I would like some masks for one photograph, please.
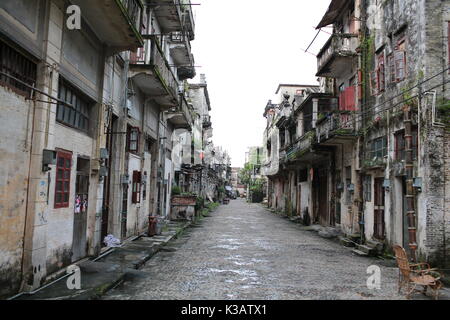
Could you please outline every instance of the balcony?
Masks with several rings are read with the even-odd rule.
[[[183,30],[182,15],[182,5],[180,4],[180,0],[160,0],[156,1],[149,1],[149,6],[153,7],[153,11],[154,15],[158,21],[161,28],[162,33],[166,34]]]
[[[145,42],[144,47],[139,49],[136,53],[132,53],[130,59],[130,67],[131,77],[145,94],[152,97],[161,107],[164,110],[179,106],[178,83],[162,51],[160,46],[155,37],[150,36]]]
[[[298,139],[292,144],[284,149],[285,150],[280,150],[280,163],[294,162],[301,162],[304,160],[309,160],[308,154],[312,151],[312,149],[314,138],[314,131],[310,131]]]
[[[191,130],[192,128],[193,122],[193,118],[191,113],[191,109],[188,104],[184,96],[181,98],[181,102],[178,107],[176,107],[171,110],[169,110],[168,117],[168,121],[173,124],[175,129],[186,129]]]
[[[174,62],[178,67],[178,77],[181,81],[194,78],[196,74],[194,57],[191,51],[190,41],[184,33],[180,32],[175,32],[171,34],[170,43],[170,53],[172,57]]]
[[[191,40],[191,41],[195,39],[195,24],[194,17],[192,9],[191,1],[189,0],[181,0],[181,8],[183,19],[183,23],[184,29],[189,36],[189,40]]]
[[[355,115],[345,111],[337,111],[328,113],[324,118],[318,120],[316,127],[316,135],[317,139],[315,143],[325,145],[335,145],[344,143],[347,141],[352,141],[356,138],[355,123]]]
[[[99,38],[101,42],[105,44],[108,49],[108,54],[112,54],[123,51],[130,50],[135,50],[143,45],[144,41],[141,35],[141,21],[144,8],[141,0],[73,0],[72,4],[80,6],[81,11],[84,19],[86,19]]]
[[[356,51],[359,45],[358,35],[352,34],[346,34],[342,33],[340,34],[333,34],[321,50],[317,56],[318,62],[318,72],[315,76],[335,78],[344,73],[346,73],[351,65],[353,58],[357,56],[357,52]]]

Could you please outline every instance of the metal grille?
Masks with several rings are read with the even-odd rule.
[[[0,71],[9,75],[29,85],[34,87],[36,83],[37,73],[37,65],[14,49],[3,42],[0,41]],[[14,79],[3,74],[0,74],[0,83],[13,89],[20,94],[24,95],[31,98],[32,93],[32,89]]]

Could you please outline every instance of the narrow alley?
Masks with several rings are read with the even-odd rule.
[[[140,270],[145,274],[138,279],[123,284],[107,294],[103,299],[164,300],[168,299],[183,300],[230,299],[234,300],[261,299],[266,300],[287,299],[405,299],[397,291],[398,268],[382,266],[382,260],[356,256],[348,249],[333,241],[319,237],[316,233],[304,230],[303,226],[277,216],[258,204],[249,204],[242,200],[234,200],[228,205],[219,207],[211,216],[206,218],[195,228],[189,228],[183,236],[176,240],[164,251],[157,254]],[[366,285],[367,277],[366,270],[371,265],[379,265],[381,269],[381,290],[369,290]],[[420,293],[412,298],[423,299]]]

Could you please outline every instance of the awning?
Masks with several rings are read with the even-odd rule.
[[[332,0],[332,1],[326,13],[323,17],[321,21],[316,28],[317,29],[327,26],[334,23],[339,14],[343,8],[349,1],[347,0]]]

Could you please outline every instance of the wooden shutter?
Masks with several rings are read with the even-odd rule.
[[[137,171],[133,171],[132,186],[132,203],[140,203],[141,191],[141,172]]]
[[[388,55],[387,59],[389,76],[389,82],[393,83],[396,82],[396,78],[395,65],[394,57],[392,53]]]
[[[373,96],[377,94],[378,87],[377,84],[377,73],[375,72],[371,72],[370,75],[370,85],[371,95]]]
[[[405,67],[406,56],[405,51],[396,51],[394,55],[395,65],[395,73],[396,81],[400,81],[404,79],[405,77]]]
[[[56,173],[55,184],[55,193],[54,208],[69,208],[70,192],[71,175],[72,159],[72,154],[68,152],[58,152],[57,157]]]

